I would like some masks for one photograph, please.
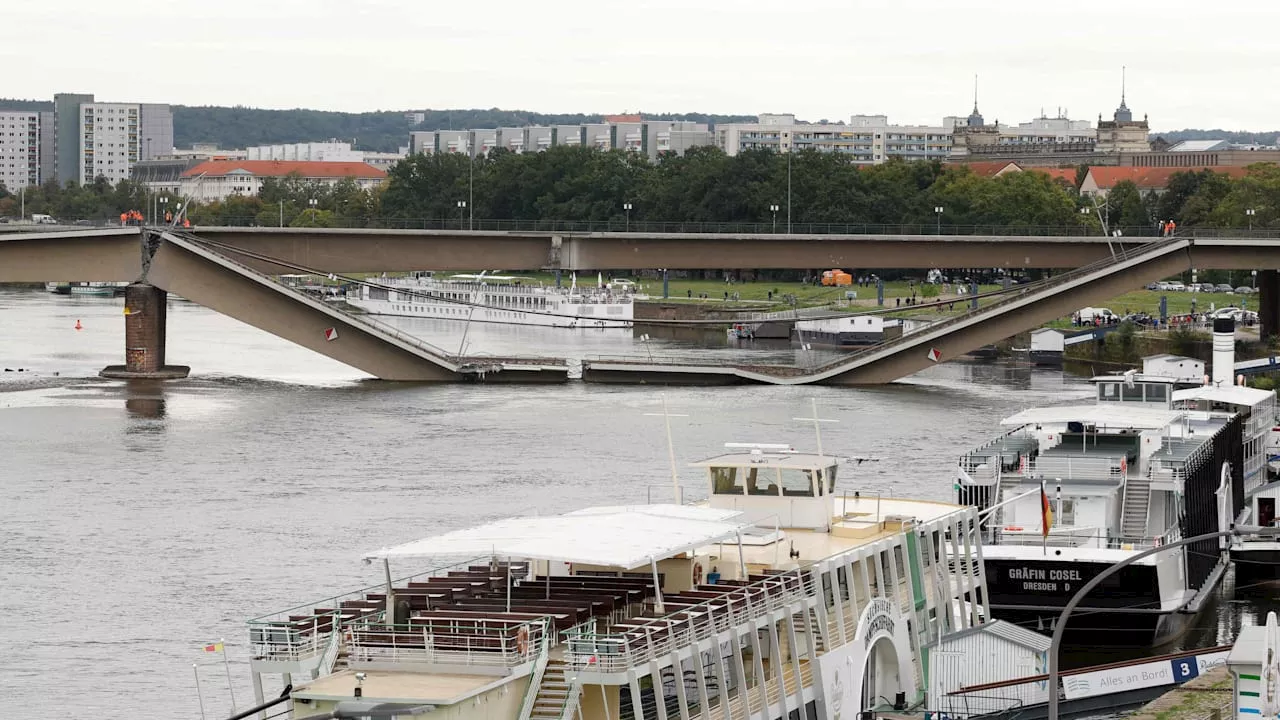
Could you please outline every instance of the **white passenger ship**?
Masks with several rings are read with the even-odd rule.
[[[700,504],[594,507],[554,516],[522,516],[385,548],[364,556],[385,563],[386,583],[251,620],[252,676],[259,703],[264,700],[263,674],[280,674],[294,718],[352,716],[376,708],[380,716],[430,715],[463,720],[746,720],[849,719],[864,709],[955,711],[949,694],[963,686],[1029,675],[1043,669],[1048,639],[989,618],[979,552],[978,512],[971,507],[836,492],[837,458],[766,445],[746,446],[702,462],[710,499]],[[393,561],[473,557],[392,581]],[[985,711],[1008,709],[998,698]],[[967,698],[971,713],[983,701]]]
[[[547,286],[528,278],[487,274],[435,277],[431,272],[419,271],[402,278],[382,278],[349,291],[346,300],[349,304],[371,314],[463,320],[570,328],[631,328],[634,315],[632,283],[616,282],[605,284],[601,278],[596,287],[579,287],[574,277],[569,288]]]
[[[1244,507],[1247,487],[1256,487],[1265,475],[1266,446],[1275,420],[1275,393],[1233,385],[1233,327],[1215,327],[1214,381],[1189,388],[1185,378],[1134,372],[1094,378],[1096,404],[1026,410],[1002,421],[1010,432],[960,458],[959,500],[982,507],[987,540],[983,552],[994,615],[1033,629],[1050,630],[1061,610],[1080,587],[1109,566],[1153,546],[1229,528]],[[1070,636],[1104,644],[1151,645],[1170,641],[1187,629],[1227,567],[1227,542],[1209,540],[1140,560],[1109,579],[1084,601],[1065,632]],[[1047,501],[1051,511],[1047,530],[1041,504]]]

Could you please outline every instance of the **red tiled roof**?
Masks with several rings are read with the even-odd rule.
[[[1045,174],[1049,176],[1053,179],[1061,179],[1074,187],[1076,184],[1077,168],[1056,168],[1034,167],[1027,170],[1031,172],[1037,172]]]
[[[1245,177],[1248,168],[1239,166],[1168,167],[1132,167],[1092,166],[1089,171],[1098,189],[1109,190],[1121,181],[1133,181],[1141,189],[1164,189],[1174,174],[1186,172],[1199,172],[1203,170],[1210,170],[1220,173],[1224,173],[1234,178]]]
[[[294,173],[306,178],[384,178],[387,172],[362,162],[292,161],[258,160],[211,160],[199,164],[183,173],[183,177],[195,177],[201,175],[208,177],[221,177],[237,171],[260,177],[282,177]]]
[[[603,121],[607,123],[611,123],[615,124],[620,123],[633,123],[642,122],[642,116],[639,114],[623,114],[619,115],[609,115],[603,116]]]

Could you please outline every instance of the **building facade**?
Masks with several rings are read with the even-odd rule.
[[[142,153],[140,138],[140,107],[136,104],[110,103],[93,103],[80,104],[78,132],[80,165],[77,181],[83,185],[92,184],[99,176],[114,184],[130,177],[133,164],[139,161]]]
[[[256,160],[349,162],[364,162],[364,152],[353,150],[350,143],[333,141],[254,146],[246,148],[245,159]]]
[[[11,193],[40,183],[40,125],[41,113],[37,111],[22,112],[12,111],[0,111],[0,184]]]
[[[133,165],[145,159],[153,159],[171,154],[173,147],[173,119],[170,106],[164,104],[134,103],[98,103],[91,94],[57,94],[54,99],[53,119],[55,126],[46,144],[56,149],[54,163],[43,162],[60,184],[70,181],[88,185],[101,176],[113,184],[130,177]]]
[[[181,195],[196,201],[222,200],[234,195],[258,196],[265,179],[294,176],[304,181],[331,186],[347,179],[354,180],[361,188],[372,189],[385,181],[386,172],[362,162],[243,160],[211,160],[194,165],[181,173],[178,190]]]
[[[669,152],[682,155],[688,148],[712,144],[712,136],[706,124],[681,121],[632,121],[628,115],[624,122],[575,125],[508,127],[492,129],[421,131],[411,132],[409,152],[413,154],[456,153],[483,155],[498,147],[515,153],[540,152],[556,146],[582,146],[605,150],[615,149],[644,154],[652,159]]]

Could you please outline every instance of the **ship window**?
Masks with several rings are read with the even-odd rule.
[[[1149,384],[1145,386],[1146,394],[1146,402],[1166,402],[1168,398],[1167,391],[1167,386],[1162,384]]]
[[[711,471],[713,482],[713,492],[716,494],[727,494],[740,495],[744,494],[742,482],[738,474],[738,468],[730,467],[713,467]]]
[[[748,495],[765,495],[774,496],[778,495],[778,487],[776,483],[776,476],[775,471],[770,470],[763,474],[759,474],[759,468],[749,468],[747,482]]]
[[[1102,383],[1099,387],[1099,400],[1106,401],[1120,401],[1119,383]]]
[[[1054,518],[1056,524],[1067,526],[1075,526],[1075,518],[1076,500],[1073,498],[1063,498],[1057,505],[1057,517]]]
[[[814,493],[813,486],[813,477],[814,471],[783,468],[781,472],[781,480],[783,495],[788,496],[812,497]]]

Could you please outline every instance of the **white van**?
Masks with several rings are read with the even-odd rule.
[[[46,214],[33,214],[31,217],[33,222],[37,224],[57,224],[57,220],[51,216]]]
[[[1109,308],[1103,308],[1087,307],[1078,311],[1077,315],[1081,323],[1087,323],[1092,324],[1096,319],[1105,324],[1115,321],[1117,317]]]

